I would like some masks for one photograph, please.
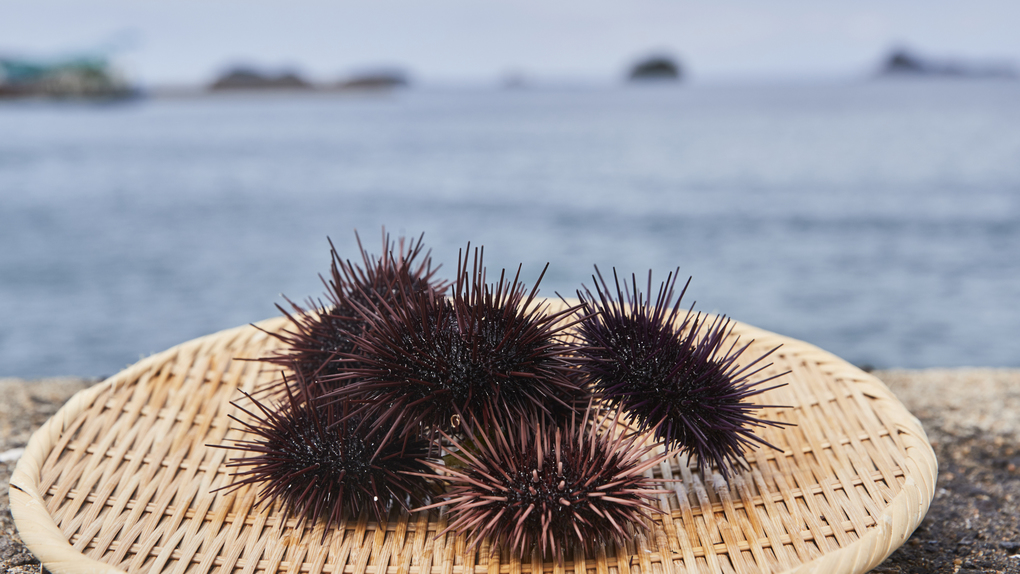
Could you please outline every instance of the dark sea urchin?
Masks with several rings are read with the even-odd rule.
[[[671,447],[695,455],[702,471],[715,464],[725,477],[734,467],[747,466],[742,454],[744,447],[759,445],[773,446],[753,433],[754,427],[783,426],[787,424],[753,417],[755,411],[776,406],[749,404],[746,399],[782,385],[762,386],[780,375],[754,380],[755,376],[770,365],[762,362],[774,349],[743,364],[736,362],[750,343],[738,347],[738,340],[726,344],[732,325],[726,317],[709,318],[688,311],[681,316],[680,303],[687,285],[672,304],[677,275],[671,274],[660,287],[655,302],[650,301],[651,272],[648,279],[648,298],[642,295],[633,276],[630,288],[622,288],[616,274],[616,299],[612,295],[596,267],[595,296],[587,289],[577,292],[581,302],[579,334],[585,345],[579,349],[581,368],[590,374],[595,394],[611,405],[622,408],[630,420],[643,430],[654,429],[655,436]]]
[[[223,488],[232,490],[248,485],[261,485],[257,504],[282,501],[284,513],[313,522],[323,518],[334,527],[344,516],[355,516],[368,508],[381,523],[394,502],[405,509],[426,503],[434,487],[420,474],[428,471],[426,459],[429,448],[427,442],[408,437],[400,441],[390,441],[376,433],[371,433],[360,418],[344,416],[343,405],[321,399],[303,400],[308,394],[308,383],[300,375],[283,385],[286,401],[278,405],[268,406],[248,395],[258,412],[253,412],[237,405],[251,420],[229,415],[252,437],[219,447],[245,452],[250,456],[230,460],[226,466],[236,468],[233,483]]]
[[[472,439],[464,442],[446,435],[457,463],[446,466],[432,462],[428,463],[450,487],[442,496],[446,499],[418,510],[449,506],[450,522],[445,532],[468,533],[468,542],[473,549],[487,536],[493,541],[493,551],[502,547],[520,555],[535,547],[559,560],[570,547],[579,548],[591,556],[599,545],[631,538],[625,526],[660,511],[653,505],[656,495],[670,492],[655,488],[665,481],[644,475],[675,453],[652,454],[659,445],[642,445],[640,436],[626,433],[612,416],[603,420],[590,408],[561,426],[548,426],[536,418],[519,419],[503,427],[496,426],[482,429],[466,424],[464,434]]]
[[[326,304],[309,300],[306,309],[290,300],[291,311],[276,305],[290,319],[293,329],[271,334],[285,344],[276,354],[261,360],[285,368],[292,368],[309,381],[315,382],[308,388],[317,395],[332,391],[335,384],[344,380],[340,375],[352,366],[349,358],[354,350],[353,339],[361,334],[365,323],[354,306],[376,305],[394,300],[398,291],[445,293],[446,285],[433,279],[436,269],[432,269],[430,253],[422,253],[422,237],[407,242],[402,238],[395,244],[383,233],[383,254],[377,258],[367,253],[356,234],[363,267],[341,258],[331,242],[331,271],[329,281],[323,280],[326,285]]]
[[[536,297],[540,277],[528,295],[517,274],[509,281],[503,272],[494,284],[487,284],[481,255],[476,248],[470,268],[467,256],[459,257],[456,283],[450,300],[439,296],[433,291],[401,290],[393,303],[382,302],[360,307],[367,324],[362,336],[356,338],[358,366],[348,370],[354,381],[335,392],[334,397],[363,405],[367,417],[376,421],[375,425],[400,426],[400,433],[423,432],[433,435],[439,429],[456,429],[458,420],[464,418],[484,426],[503,420],[572,409],[586,392],[571,359],[572,348],[563,341],[573,309],[547,315]]]

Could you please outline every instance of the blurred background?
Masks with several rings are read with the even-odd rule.
[[[0,376],[109,376],[139,358],[197,336],[276,315],[275,303],[321,296],[331,237],[343,256],[357,258],[356,229],[371,252],[379,254],[381,230],[423,238],[448,277],[464,244],[483,245],[490,272],[520,266],[529,287],[549,262],[540,293],[569,295],[590,282],[593,266],[660,280],[675,269],[692,278],[688,303],[821,346],[857,364],[879,367],[1020,366],[1020,33],[1020,5],[1010,0],[814,2],[563,0],[317,2],[0,0]]]

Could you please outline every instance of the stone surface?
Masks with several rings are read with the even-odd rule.
[[[9,480],[17,462],[17,449],[24,447],[33,432],[49,419],[72,395],[97,381],[69,378],[46,379],[35,381],[25,381],[18,379],[0,378],[0,573],[19,574],[39,574],[41,568],[39,562],[20,541],[9,508]]]
[[[952,573],[993,573],[1020,574],[1020,385],[1020,370],[972,369],[937,369],[913,371],[875,371],[924,425],[940,463],[936,494],[926,518],[908,541],[873,572],[905,574]],[[78,379],[51,379],[27,382],[15,379],[0,379],[0,459],[14,457],[35,429],[42,425],[71,395],[95,382]],[[38,574],[41,566],[19,540],[8,506],[8,482],[16,461],[0,461],[0,571],[15,574]]]
[[[988,369],[934,369],[919,371],[890,371],[874,372],[923,423],[939,462],[939,473],[935,497],[924,520],[908,541],[874,571],[886,573],[1020,573],[1020,415],[1020,371]]]

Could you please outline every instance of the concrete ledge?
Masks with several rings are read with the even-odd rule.
[[[1020,389],[1020,370],[984,369],[879,370],[873,373],[885,382],[922,423],[931,440],[940,464],[936,495],[927,516],[908,542],[873,571],[885,573],[965,573],[988,572],[1020,573]],[[0,571],[15,574],[39,574],[40,564],[20,542],[8,506],[9,480],[18,456],[33,431],[57,411],[75,392],[94,384],[94,380],[63,378],[34,381],[0,378]]]

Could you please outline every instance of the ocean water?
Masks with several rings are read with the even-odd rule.
[[[329,260],[327,236],[345,256],[357,257],[354,229],[377,254],[381,229],[424,238],[447,277],[466,243],[483,246],[490,272],[520,266],[528,287],[549,262],[540,293],[571,295],[582,283],[590,287],[593,267],[662,280],[672,270],[693,278],[686,300],[700,310],[719,313],[824,347],[854,363],[881,367],[1020,366],[1020,82],[862,81],[841,84],[617,87],[561,89],[414,89],[382,96],[318,95],[249,95],[143,100],[122,105],[2,102],[0,119],[0,376],[110,375],[139,358],[200,335],[273,316],[282,294],[299,301],[320,295]]]

